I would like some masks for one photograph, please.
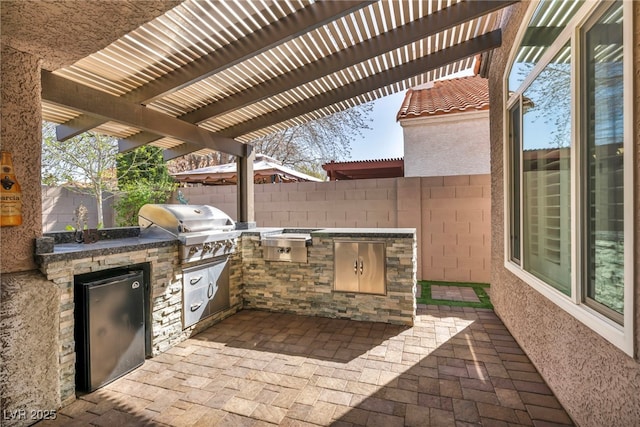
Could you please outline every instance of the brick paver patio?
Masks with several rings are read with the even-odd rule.
[[[279,314],[256,311],[242,311],[157,357],[147,360],[142,367],[60,410],[57,421],[40,422],[39,426],[123,426],[158,425],[191,426],[333,425],[402,426],[542,426],[571,425],[571,420],[535,369],[501,322],[491,310],[440,306],[420,306],[417,324],[411,328],[385,324]]]
[[[480,302],[480,300],[472,287],[447,286],[431,285],[431,298],[435,300],[448,300],[452,301],[475,302]]]

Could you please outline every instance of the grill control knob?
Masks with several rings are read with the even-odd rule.
[[[218,241],[216,242],[215,243],[214,248],[214,252],[218,251],[223,246],[222,242]]]
[[[189,255],[192,256],[196,254],[199,250],[200,249],[196,246],[193,246],[189,248]]]
[[[211,243],[206,242],[208,243],[204,243],[203,248],[203,252],[206,253],[210,252],[214,249],[213,248],[211,244]]]
[[[226,250],[230,250],[233,246],[234,242],[231,240],[226,240],[225,243],[225,248]]]

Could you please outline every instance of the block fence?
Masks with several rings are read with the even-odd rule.
[[[98,223],[96,200],[93,196],[73,191],[65,187],[52,187],[42,185],[42,214],[43,232],[64,231],[67,225],[75,226],[75,210],[81,203],[87,208],[88,212],[87,219],[89,228],[96,228]],[[109,228],[114,227],[115,223],[112,194],[105,192],[103,204],[104,227]]]
[[[306,228],[347,227],[402,227],[416,228],[418,240],[418,279],[473,282],[489,282],[490,272],[491,237],[490,220],[490,174],[476,175],[377,179],[312,183],[295,183],[263,184],[255,186],[255,217],[258,227],[302,227]],[[202,186],[181,188],[183,194],[190,204],[209,204],[222,210],[232,217],[236,218],[236,186]]]
[[[259,227],[309,227],[314,228],[337,227],[403,227],[416,228],[418,240],[418,279],[475,282],[488,282],[490,273],[490,174],[434,177],[417,177],[305,183],[260,184],[255,186],[255,200],[256,222]],[[90,211],[95,213],[95,203],[90,197],[55,188],[43,188],[43,232],[62,230],[68,224],[73,224],[73,211],[81,200]],[[200,186],[180,189],[190,204],[208,204],[219,208],[234,218],[236,217],[236,186]],[[113,210],[105,203],[105,227],[110,225]]]

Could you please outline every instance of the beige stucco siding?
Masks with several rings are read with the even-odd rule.
[[[11,153],[16,176],[22,190],[22,225],[0,228],[1,238],[1,272],[4,273],[27,271],[36,268],[33,260],[34,248],[34,238],[42,236],[42,216],[40,174],[41,152],[41,128],[40,67],[38,59],[28,54],[22,53],[3,45],[1,66],[2,70],[1,93],[2,114],[1,129],[2,149]]]
[[[495,52],[490,73],[491,117],[492,230],[492,268],[491,272],[492,298],[496,311],[578,425],[585,426],[636,426],[640,419],[640,362],[630,357],[505,269],[504,258],[503,110],[503,92],[502,79],[510,49],[528,3],[522,3],[511,8],[508,24],[503,33],[503,47]],[[638,160],[640,153],[640,111],[636,108],[634,120],[635,172],[635,243],[634,265],[640,265],[639,231],[640,194]],[[640,2],[634,2],[634,56],[635,100],[640,96]],[[635,268],[635,330],[637,355],[640,324],[640,268]]]
[[[405,119],[401,120],[404,137],[404,160],[406,177],[427,176],[441,176],[487,174],[490,172],[489,155],[489,110],[460,112],[434,116]]]

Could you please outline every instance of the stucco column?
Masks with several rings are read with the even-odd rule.
[[[37,58],[2,45],[1,58],[1,146],[3,151],[9,151],[12,155],[15,173],[22,190],[23,221],[20,226],[0,228],[1,252],[1,263],[0,270],[3,274],[13,272],[21,272],[36,269],[34,258],[34,239],[42,236],[41,168],[41,143],[42,133],[40,63]]]
[[[34,239],[42,236],[41,167],[41,104],[40,63],[36,58],[3,45],[1,49],[1,138],[2,150],[11,152],[16,177],[21,186],[23,207],[22,213],[23,219],[21,226],[0,228],[1,249],[0,320],[0,396],[2,401],[3,417],[0,424],[8,426],[27,426],[38,420],[31,417],[31,410],[56,410],[60,407],[59,364],[60,290],[55,284],[49,281],[37,270],[34,260]]]

